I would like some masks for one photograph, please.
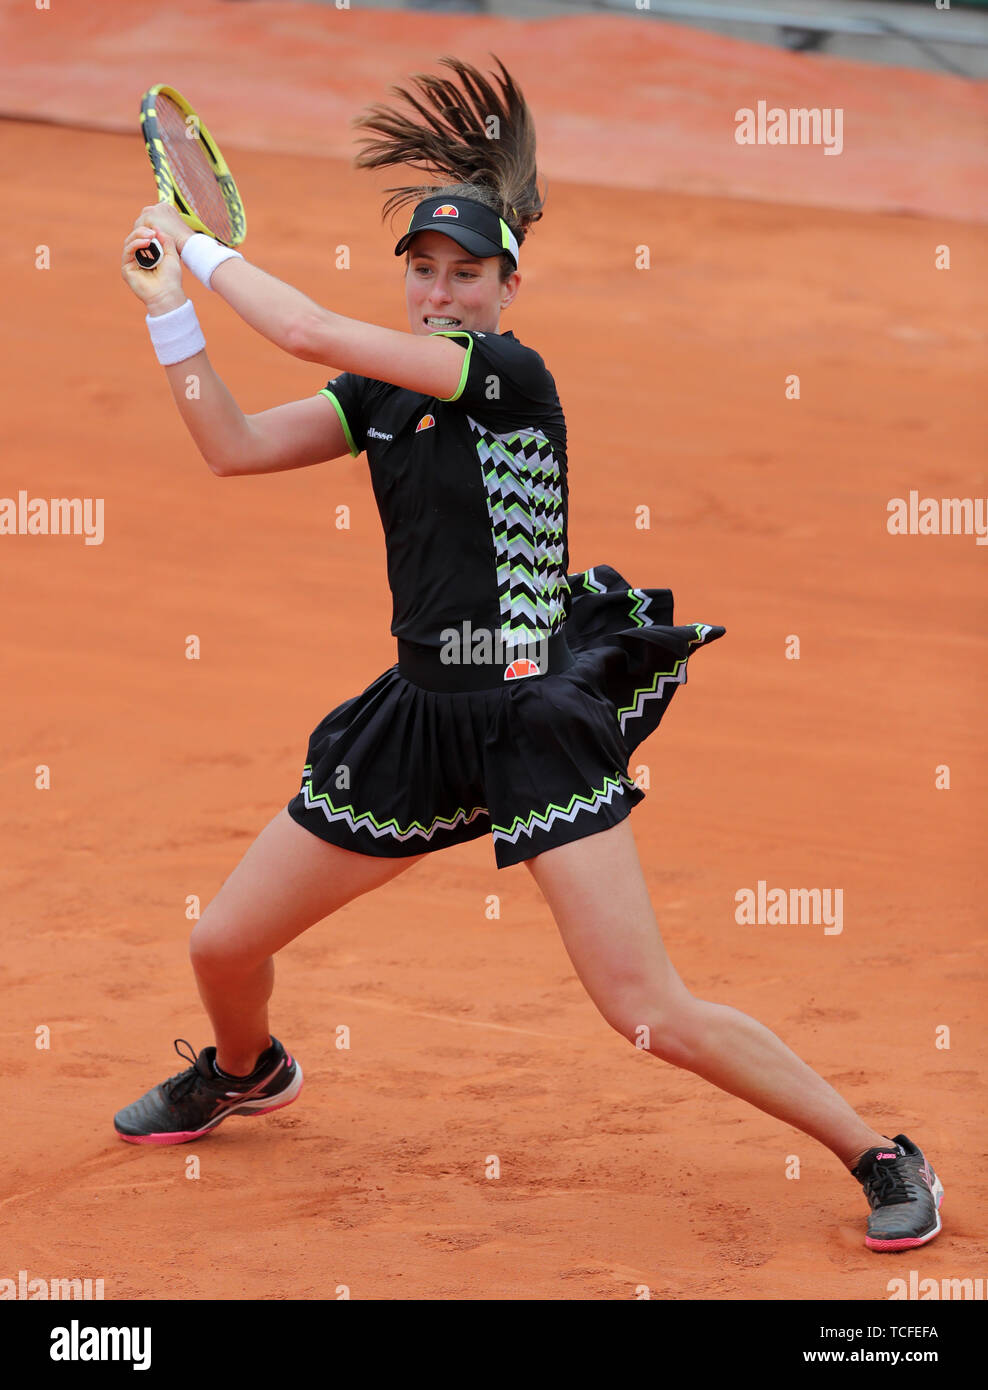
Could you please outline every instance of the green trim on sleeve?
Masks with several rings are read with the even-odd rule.
[[[446,330],[432,333],[429,336],[443,336],[466,339],[466,348],[464,356],[464,362],[459,382],[455,393],[447,398],[436,398],[445,402],[454,402],[459,399],[467,381],[474,340],[466,330]]]
[[[327,387],[318,392],[328,398],[335,408],[340,420],[351,455],[357,458],[361,451],[356,448],[344,411],[340,403],[333,393]]]

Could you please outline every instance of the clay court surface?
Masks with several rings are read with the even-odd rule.
[[[985,549],[970,535],[888,535],[891,497],[984,497],[985,232],[964,150],[950,162],[950,101],[972,113],[972,83],[834,64],[871,142],[856,174],[816,149],[783,151],[791,178],[712,132],[720,80],[756,98],[820,82],[810,61],[649,25],[649,77],[632,21],[593,19],[597,32],[413,16],[347,15],[300,6],[197,6],[253,62],[269,22],[271,84],[295,97],[248,113],[220,58],[187,58],[188,30],[105,22],[3,10],[14,121],[0,124],[5,344],[3,496],[105,498],[104,543],[68,536],[2,536],[4,615],[2,1162],[0,1276],[103,1277],[107,1298],[328,1299],[551,1299],[737,1299],[886,1299],[889,1278],[985,1275],[982,1133],[985,774]],[[527,871],[496,871],[489,840],[440,853],[308,932],[279,956],[271,1027],[301,1059],[307,1082],[298,1105],[260,1121],[229,1120],[205,1143],[152,1150],[119,1142],[112,1113],[180,1066],[171,1041],[211,1042],[186,956],[188,897],[206,905],[261,828],[297,790],[308,735],[323,715],[394,662],[383,540],[363,457],[264,478],[214,478],[187,437],[118,266],[122,241],[154,187],[135,123],[141,89],[167,79],[200,101],[235,170],[248,208],[250,258],[339,312],[405,328],[402,285],[375,178],[347,167],[347,117],[444,51],[480,62],[492,48],[516,71],[546,137],[549,207],[523,251],[524,289],[501,325],[538,348],[555,376],[570,429],[571,570],[609,562],[635,585],[672,587],[679,621],[724,623],[728,636],[690,663],[690,683],[634,763],[651,781],[632,822],[667,947],[690,989],[762,1019],[881,1129],[918,1140],[945,1181],[944,1234],[916,1255],[878,1258],[863,1249],[865,1199],[829,1152],[777,1121],[631,1047],[607,1027],[584,994]],[[285,357],[198,286],[192,289],[213,363],[247,412],[315,393],[333,372]],[[767,885],[843,889],[843,925],[738,926],[735,893]],[[689,159],[677,134],[635,125],[643,154],[608,181],[606,150],[677,85],[706,114]],[[573,97],[590,41],[603,47],[623,120],[607,132],[604,84],[594,76],[589,113]],[[881,130],[906,82],[930,105],[927,124]],[[48,122],[67,91],[93,103],[93,130]],[[363,55],[330,99],[333,43]],[[303,118],[306,91],[328,122],[327,158]],[[588,131],[586,177],[569,141]],[[950,244],[951,270],[934,269],[936,245]],[[785,400],[784,378],[796,373],[802,398]],[[350,270],[335,269],[338,244],[351,247]]]

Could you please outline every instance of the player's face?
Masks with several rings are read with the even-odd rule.
[[[407,309],[413,333],[424,334],[461,327],[486,332],[497,332],[500,312],[515,298],[521,277],[516,271],[504,283],[499,278],[500,260],[499,256],[475,258],[456,242],[441,233],[429,230],[417,234],[412,241],[405,279]]]

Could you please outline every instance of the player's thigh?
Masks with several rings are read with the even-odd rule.
[[[552,911],[566,949],[580,979],[591,998],[609,1022],[619,1027],[628,1019],[659,1015],[672,1016],[692,999],[666,952],[643,876],[628,817],[614,827],[544,853],[525,863]]]
[[[295,822],[284,807],[258,836],[208,906],[192,935],[192,956],[203,963],[212,958],[235,958],[244,964],[270,956],[301,933],[353,899],[389,881],[425,857],[381,858],[351,852],[325,842]]]

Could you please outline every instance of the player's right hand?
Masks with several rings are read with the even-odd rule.
[[[122,261],[122,275],[125,282],[138,298],[148,305],[159,302],[170,307],[178,307],[186,297],[182,289],[182,263],[174,239],[166,233],[160,233],[150,226],[140,225],[134,228],[124,242]],[[136,250],[145,246],[155,237],[162,246],[163,255],[151,270],[144,270],[135,259]]]

